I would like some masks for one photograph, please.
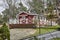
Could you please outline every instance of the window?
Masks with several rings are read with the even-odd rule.
[[[25,16],[21,16],[23,17],[21,18],[25,20],[27,18]]]

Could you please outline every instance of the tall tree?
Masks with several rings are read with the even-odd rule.
[[[29,11],[32,12],[36,12],[34,13],[40,14],[38,15],[38,19],[39,23],[38,21],[39,25],[39,35],[40,33],[40,15],[44,15],[43,14],[43,10],[44,6],[43,5],[43,1],[41,0],[32,0],[34,1],[30,2],[29,1],[30,7]]]
[[[43,0],[34,0],[31,2],[29,2],[30,6],[30,9],[29,10],[33,12],[33,11],[37,13],[38,14],[40,14],[42,11],[43,6],[42,1]]]
[[[4,17],[3,18],[3,22],[5,20],[6,23],[10,17],[12,18],[16,17],[13,15],[17,14],[13,12],[16,12],[17,7],[16,9],[15,4],[15,0],[13,5],[13,1],[11,0],[3,0],[8,4],[8,8],[3,11]]]
[[[59,26],[60,24],[60,0],[56,0],[57,4],[56,3],[58,12],[58,17],[57,22]]]
[[[4,11],[3,12],[4,15],[3,20],[4,18],[3,22],[5,19],[6,23],[9,19],[10,18],[16,18],[17,13],[19,13],[19,11],[26,11],[26,7],[24,7],[22,3],[18,4],[20,7],[18,9],[15,5],[16,1],[15,0],[6,0],[7,3],[9,8]],[[14,4],[13,2],[14,1]]]
[[[47,15],[47,20],[48,18],[51,22],[51,27],[52,25],[52,19],[54,19],[54,15],[55,17],[54,12],[54,7],[55,9],[54,4],[55,3],[51,0],[48,0],[47,3],[47,13],[50,15]]]
[[[0,24],[4,23],[3,22],[2,19],[2,15],[0,15]]]
[[[20,7],[17,9],[20,11],[27,11],[27,8],[23,6],[22,2],[19,3]]]

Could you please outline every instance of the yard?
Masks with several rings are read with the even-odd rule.
[[[14,29],[10,29],[10,36],[11,40],[17,40],[25,38],[25,37],[33,34],[37,31],[36,30],[32,29],[21,28],[17,29],[18,28]]]
[[[52,38],[54,39],[50,39],[53,40],[60,40],[60,38]]]
[[[19,39],[23,38],[22,39],[26,37],[26,38],[29,37],[36,36],[42,34],[50,33],[51,32],[56,31],[57,28],[60,28],[60,26],[56,25],[58,26],[49,26],[41,28],[29,29],[19,29],[21,28],[17,29],[10,29],[10,35],[11,33],[10,37],[11,35],[11,40]]]
[[[59,29],[60,27],[60,26],[56,25],[57,26],[51,26],[40,28],[36,28],[35,30],[37,31],[32,35],[29,36],[34,36],[42,34],[44,34],[56,31],[58,27]]]

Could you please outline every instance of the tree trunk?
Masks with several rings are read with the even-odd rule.
[[[52,25],[52,19],[50,20],[51,22],[51,27]]]
[[[38,18],[39,30],[39,35],[40,33],[40,16],[38,14]]]

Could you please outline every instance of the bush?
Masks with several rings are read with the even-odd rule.
[[[7,25],[4,23],[2,27],[0,29],[1,38],[4,40],[6,40],[4,39],[10,40],[10,32]]]

